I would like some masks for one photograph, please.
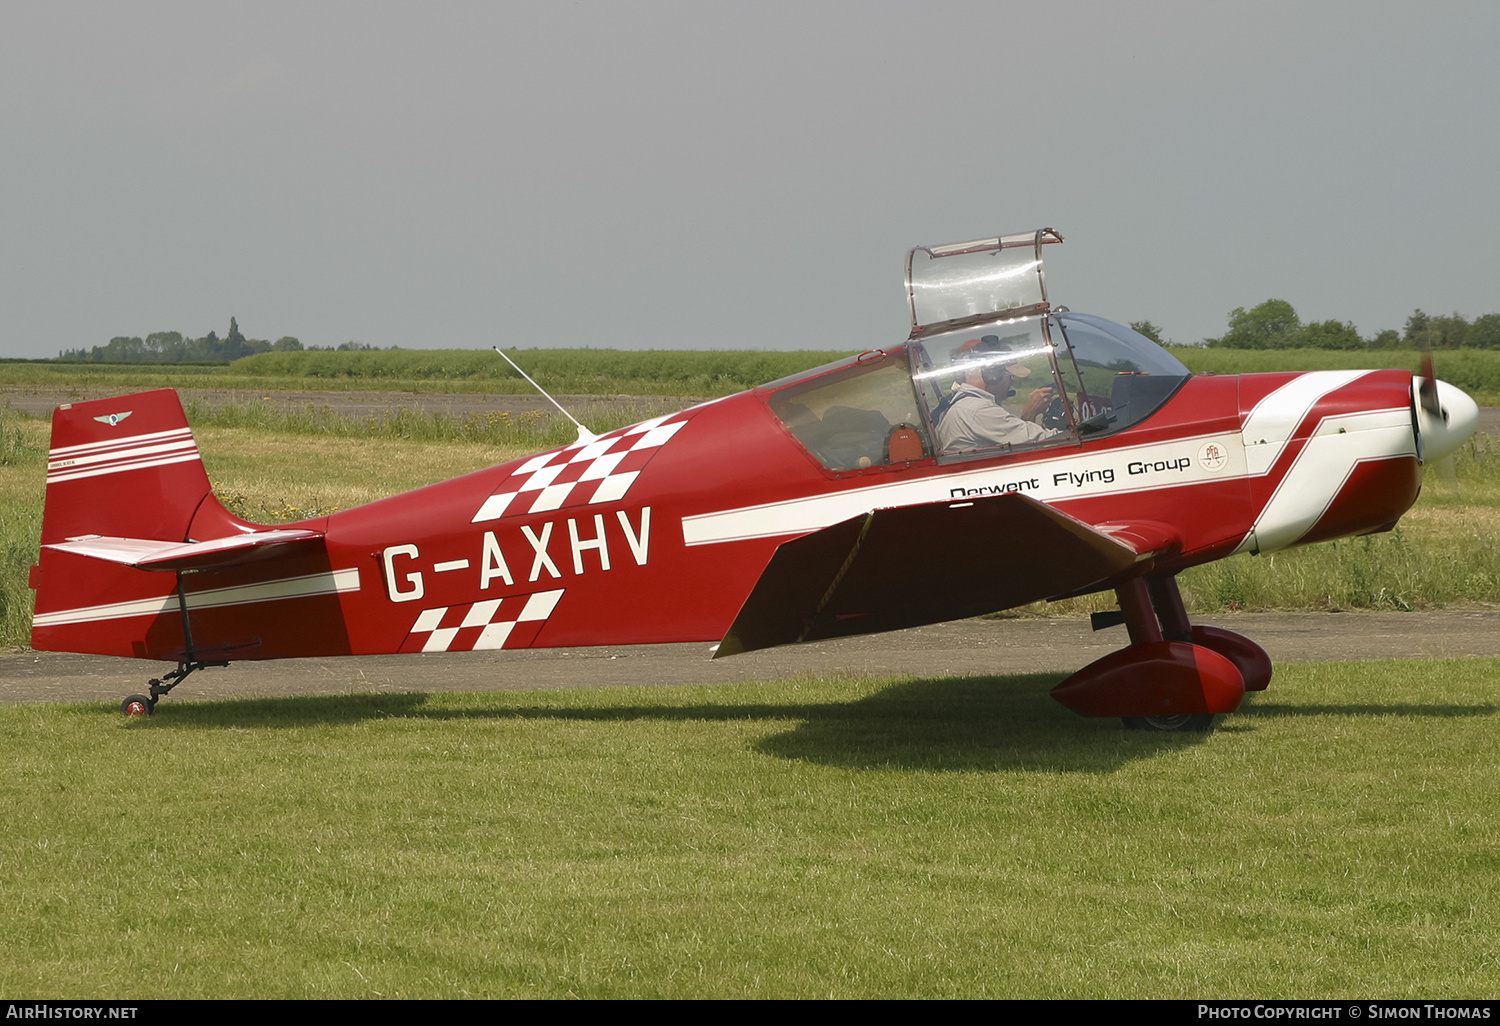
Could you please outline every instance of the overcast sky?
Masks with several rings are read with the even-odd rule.
[[[6,2],[0,6],[0,356],[41,356],[159,330],[224,334],[232,314],[247,337],[404,347],[865,348],[900,342],[909,327],[901,283],[907,248],[1052,225],[1068,242],[1047,252],[1052,300],[1123,322],[1148,318],[1179,342],[1223,333],[1229,309],[1283,297],[1307,320],[1352,320],[1363,334],[1401,326],[1414,307],[1473,316],[1500,310],[1500,118],[1500,3],[1472,3],[782,2],[320,3]]]

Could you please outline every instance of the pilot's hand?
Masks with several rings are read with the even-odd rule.
[[[1034,421],[1043,412],[1053,396],[1054,390],[1051,386],[1036,388],[1028,398],[1021,415],[1023,420]]]

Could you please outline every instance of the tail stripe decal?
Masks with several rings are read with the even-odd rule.
[[[50,450],[49,458],[54,460],[94,452],[100,452],[117,448],[134,446],[166,440],[191,437],[190,428],[184,427],[169,430],[125,436],[121,438],[67,446],[54,447]]]
[[[85,446],[72,446],[54,450],[49,455],[47,484],[51,484],[109,474],[199,460],[199,452],[189,430],[181,429],[125,440],[126,444],[116,441]],[[149,445],[140,443],[149,439]]]
[[[196,449],[190,453],[146,460],[135,460],[106,467],[63,474],[49,475],[46,483],[51,484],[74,480],[179,463],[198,461],[200,457]]]
[[[189,609],[212,608],[358,591],[361,587],[357,568],[346,569],[278,580],[189,593],[186,598]],[[142,616],[152,616],[177,612],[178,598],[173,594],[160,597],[64,610],[35,615],[33,627],[48,627]]]

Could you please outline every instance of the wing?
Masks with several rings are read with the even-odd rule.
[[[1140,564],[1180,546],[1178,532],[1163,523],[1141,521],[1088,525],[1024,495],[1016,493],[964,501],[878,509],[780,545],[715,653],[717,657],[777,645],[891,630],[970,617],[1076,591],[1141,571]]]

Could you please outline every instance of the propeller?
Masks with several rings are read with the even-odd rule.
[[[1436,418],[1440,417],[1445,424],[1448,420],[1447,414],[1443,409],[1439,396],[1432,349],[1430,343],[1424,341],[1422,348],[1418,381],[1418,391],[1421,408],[1431,417]]]
[[[1448,418],[1442,407],[1438,392],[1432,347],[1429,340],[1422,343],[1417,382],[1418,404],[1429,420],[1435,422],[1439,419],[1446,425]],[[1442,457],[1437,466],[1439,475],[1446,489],[1457,492],[1456,459],[1450,452],[1446,457]]]
[[[1419,436],[1419,452],[1426,461],[1438,460],[1440,474],[1449,485],[1456,482],[1453,455],[1460,446],[1473,435],[1478,425],[1478,407],[1470,397],[1459,389],[1436,378],[1431,343],[1423,345],[1418,373],[1415,377],[1416,394],[1413,412]]]

